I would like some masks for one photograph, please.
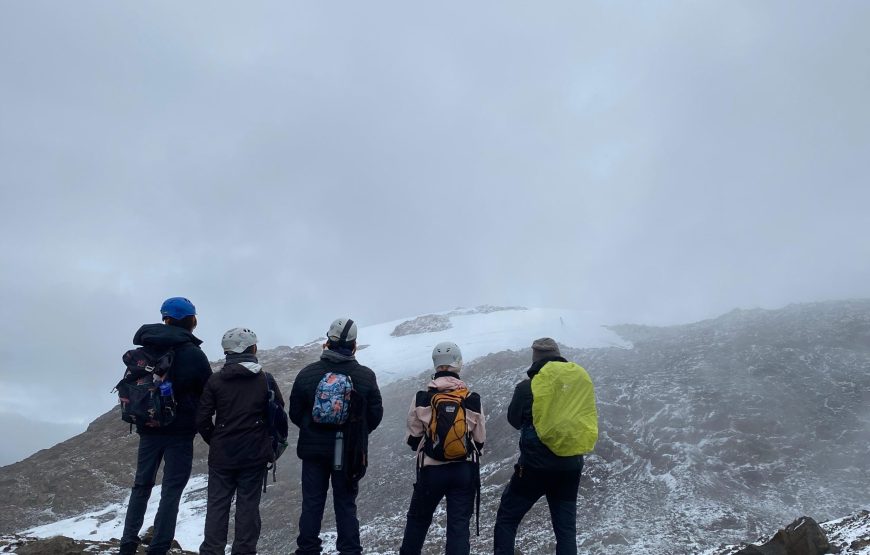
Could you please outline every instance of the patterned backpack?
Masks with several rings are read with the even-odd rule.
[[[316,388],[312,410],[312,421],[317,424],[325,426],[336,427],[342,426],[347,422],[350,411],[350,403],[353,386],[351,378],[344,374],[329,372],[322,377]]]

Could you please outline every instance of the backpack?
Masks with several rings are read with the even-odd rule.
[[[266,415],[267,428],[270,440],[271,452],[271,460],[267,464],[263,484],[263,492],[266,492],[268,470],[272,471],[273,482],[276,482],[277,461],[286,449],[288,445],[289,428],[288,413],[284,411],[284,406],[277,402],[274,386],[274,379],[271,375],[264,372],[267,390]]]
[[[572,456],[585,454],[593,451],[598,435],[597,412],[593,384],[587,372],[577,364],[569,362],[552,361],[545,364],[531,381],[533,399],[532,406],[532,419],[536,434],[543,444],[558,456]]]
[[[174,352],[171,348],[159,355],[144,347],[128,350],[121,358],[126,366],[124,378],[114,387],[118,394],[122,420],[133,425],[151,428],[165,427],[174,421],[177,407],[168,374],[174,359]]]
[[[316,424],[331,427],[340,427],[347,422],[350,411],[351,400],[353,389],[353,383],[351,377],[341,373],[327,372],[321,379],[316,388],[312,410],[312,421]]]
[[[288,415],[283,406],[277,402],[275,392],[273,388],[274,379],[271,375],[265,374],[268,394],[267,405],[266,410],[269,435],[271,439],[272,455],[272,463],[278,460],[286,449],[288,445],[289,428]]]
[[[342,463],[345,475],[350,482],[355,482],[359,480],[366,474],[368,461],[367,454],[367,426],[366,415],[367,401],[355,388],[351,393],[350,407],[347,422],[343,427],[344,433],[343,459]]]
[[[430,402],[432,414],[424,439],[424,445],[423,449],[426,455],[436,460],[443,461],[452,461],[465,460],[472,454],[473,448],[469,448],[470,443],[464,403],[470,392],[467,388],[450,391],[444,391],[430,390]]]

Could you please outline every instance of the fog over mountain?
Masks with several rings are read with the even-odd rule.
[[[515,383],[523,378],[532,357],[528,347],[514,343],[511,327],[522,321],[530,331],[571,338],[578,348],[562,342],[562,353],[585,367],[595,382],[601,433],[594,453],[588,456],[578,503],[578,540],[585,552],[612,555],[686,553],[717,554],[717,547],[757,539],[805,514],[823,521],[849,516],[854,528],[836,532],[856,545],[870,546],[870,527],[863,510],[870,509],[870,338],[870,299],[793,305],[777,310],[735,310],[714,319],[670,327],[618,325],[590,335],[585,313],[485,308],[441,313],[392,322],[379,337],[375,329],[359,329],[373,341],[358,356],[388,346],[399,352],[410,344],[421,350],[452,332],[460,345],[488,341],[501,342],[504,348],[467,359],[461,374],[482,397],[489,435],[482,462],[481,536],[472,538],[475,553],[490,550],[495,510],[516,458],[518,433],[507,425],[505,412]],[[66,536],[103,541],[119,536],[135,463],[136,441],[114,408],[90,424],[86,432],[17,464],[0,468],[0,535]],[[359,502],[366,553],[394,554],[399,546],[414,475],[414,459],[403,440],[407,404],[432,371],[407,368],[407,374],[390,376],[383,386],[385,420],[371,438],[369,472],[362,483]],[[291,448],[280,461],[278,479],[263,497],[262,554],[285,553],[294,541],[300,503],[298,462]],[[197,440],[194,474],[183,501],[177,538],[186,549],[194,549],[201,540],[206,480],[205,446]],[[298,369],[319,356],[319,343],[261,351],[260,360],[287,392]],[[521,527],[518,545],[525,554],[545,554],[554,551],[546,506],[539,503]],[[443,511],[437,513],[425,553],[443,551]],[[324,525],[327,548],[334,539],[334,521],[328,515]],[[867,553],[863,546],[847,553]]]
[[[110,407],[120,359],[138,325],[157,321],[159,305],[166,296],[187,295],[201,311],[198,332],[211,359],[220,358],[219,337],[232,326],[256,329],[265,347],[302,344],[322,334],[331,319],[348,314],[364,325],[482,303],[597,311],[606,323],[674,324],[712,317],[736,307],[778,308],[792,302],[870,297],[870,243],[866,237],[866,160],[870,158],[869,4],[865,2],[593,2],[560,0],[541,5],[514,1],[414,5],[393,1],[354,4],[185,2],[113,3],[108,2],[0,2],[0,247],[5,256],[0,268],[0,404],[8,411],[47,421],[88,422]]]
[[[335,317],[352,317],[361,327],[361,359],[379,371],[389,414],[373,438],[373,465],[360,498],[366,543],[390,554],[400,533],[412,481],[409,454],[401,443],[403,411],[427,374],[428,352],[437,339],[457,340],[468,353],[467,376],[486,398],[492,435],[485,462],[484,521],[490,521],[515,455],[516,433],[504,422],[504,404],[528,362],[533,337],[551,334],[592,376],[598,388],[603,433],[581,488],[580,540],[586,552],[611,554],[710,553],[770,533],[804,513],[821,520],[845,518],[836,533],[860,544],[867,534],[870,427],[870,241],[867,237],[870,145],[870,3],[862,0],[735,2],[515,1],[418,5],[394,0],[348,4],[281,2],[48,2],[0,2],[0,308],[0,548],[15,543],[1,535],[65,533],[112,545],[132,476],[136,440],[118,420],[112,388],[122,373],[121,357],[139,326],[157,321],[165,297],[186,296],[198,307],[198,335],[210,360],[219,361],[222,332],[241,325],[257,331],[265,365],[287,389],[299,369],[318,355],[318,340]],[[299,503],[298,464],[289,452],[264,503],[263,553],[281,553],[292,542]],[[194,548],[201,528],[206,453],[199,443],[194,477],[185,499],[179,541]],[[551,553],[544,509],[537,508],[520,534],[523,553]],[[484,527],[474,549],[486,551],[492,531]],[[428,549],[441,549],[440,527]]]
[[[50,447],[85,430],[85,425],[39,421],[27,418],[19,414],[0,411],[0,467],[23,459],[41,449]]]

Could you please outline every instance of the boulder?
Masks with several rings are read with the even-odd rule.
[[[735,555],[820,555],[829,553],[830,545],[824,531],[814,519],[805,516],[799,518],[783,529],[779,530],[769,541],[759,546],[749,545],[738,551]]]

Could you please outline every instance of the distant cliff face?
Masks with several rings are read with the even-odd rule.
[[[713,320],[665,329],[626,325],[611,328],[633,344],[633,348],[564,349],[564,354],[587,369],[595,382],[602,435],[594,454],[588,456],[578,509],[578,536],[584,550],[593,554],[698,553],[717,545],[759,537],[806,513],[820,521],[852,513],[870,504],[870,310],[870,301],[848,301],[791,306],[777,311],[735,311]],[[136,440],[113,411],[97,419],[85,433],[20,463],[0,469],[0,532],[11,533],[123,500],[132,481]],[[415,391],[425,385],[426,374],[397,381],[383,388],[386,417],[371,439],[369,472],[361,485],[360,504],[363,540],[371,552],[394,553],[399,545],[414,477],[413,455],[403,443],[405,414]],[[531,354],[528,350],[495,353],[466,364],[462,375],[482,396],[490,434],[483,457],[481,537],[473,537],[473,552],[490,551],[492,527],[499,496],[511,473],[516,456],[518,434],[506,423],[505,414],[515,383],[524,378]],[[263,497],[262,553],[288,552],[295,539],[300,501],[297,464],[292,447],[279,463],[278,480]],[[320,353],[317,345],[264,351],[260,357],[287,395],[296,372]],[[518,547],[525,553],[553,553],[553,542],[545,506],[539,503],[521,527]],[[443,552],[443,513],[436,514],[426,553]],[[198,444],[194,473],[206,473],[204,445]],[[328,516],[325,530],[334,525]]]

